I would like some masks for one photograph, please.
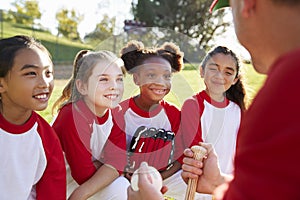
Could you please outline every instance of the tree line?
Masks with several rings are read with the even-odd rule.
[[[179,44],[183,42],[183,38],[177,34],[174,36],[174,32],[187,37],[192,38],[196,41],[186,47],[185,51],[196,51],[194,48],[206,50],[211,46],[210,42],[213,37],[224,32],[229,24],[224,19],[225,13],[221,10],[212,14],[208,12],[211,1],[203,0],[134,0],[131,5],[131,13],[133,17],[133,21],[139,22],[139,26],[142,25],[142,28],[156,27],[156,28],[172,30],[163,34],[167,40],[175,42]],[[15,7],[15,11],[10,10],[3,13],[3,20],[35,27],[36,26],[44,28],[37,22],[41,19],[42,14],[37,0],[17,0],[11,4]],[[78,26],[85,17],[74,9],[60,8],[56,13],[56,19],[58,23],[58,34],[72,40],[76,40],[81,41],[78,30]],[[112,36],[116,29],[116,17],[110,17],[106,14],[103,14],[103,18],[96,25],[94,30],[83,37],[85,43],[98,43]],[[143,31],[131,31],[127,28],[126,31],[124,22],[124,31],[128,34],[131,39],[137,38],[143,36]],[[149,36],[149,43],[155,41],[156,36]],[[101,3],[99,3],[99,9],[101,9]],[[141,28],[134,25],[133,28]],[[147,36],[143,39],[147,40]]]

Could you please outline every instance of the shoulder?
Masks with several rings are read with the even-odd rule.
[[[198,93],[186,99],[183,104],[182,108],[193,108],[197,107],[201,104],[203,104],[204,100],[205,99],[201,97],[200,93]]]
[[[53,129],[47,121],[41,116],[37,113],[34,112],[34,113],[37,117],[36,116],[36,121],[38,125],[39,129],[43,128],[41,129],[43,130],[48,130],[52,132],[53,130]],[[39,132],[40,134],[40,131]]]
[[[175,105],[166,101],[162,100],[160,103],[161,106],[166,110],[176,112],[180,112],[178,107]]]
[[[39,115],[40,114],[35,113],[37,116],[37,124],[38,126],[37,131],[40,136],[42,141],[44,145],[50,147],[54,144],[60,143],[59,142],[59,141],[55,132],[55,131],[45,119]]]
[[[117,109],[122,110],[122,109],[126,109],[131,106],[130,105],[130,104],[133,100],[132,96],[131,98],[126,99],[120,102],[118,107],[117,108]]]
[[[124,100],[117,105],[116,107],[111,110],[113,117],[117,116],[122,115],[127,111],[130,106],[129,103],[130,105],[131,98]]]

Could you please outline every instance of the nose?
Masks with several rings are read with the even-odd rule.
[[[222,79],[224,78],[224,73],[222,71],[218,70],[217,70],[215,74],[216,77]]]
[[[156,84],[165,85],[169,82],[170,81],[168,81],[163,77],[165,76],[158,76],[155,81]]]
[[[114,81],[111,81],[109,88],[111,90],[115,90],[117,87],[117,82],[113,80]]]

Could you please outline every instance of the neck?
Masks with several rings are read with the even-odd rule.
[[[27,121],[30,117],[32,113],[32,110],[28,110],[23,112],[16,111],[15,109],[5,109],[2,107],[0,111],[4,119],[11,123],[11,124],[20,125],[21,125],[27,122]]]
[[[209,95],[211,99],[217,102],[223,102],[225,99],[224,93],[220,94],[211,93],[211,91],[210,93],[207,89],[205,90],[208,95]]]
[[[109,108],[105,107],[96,106],[93,102],[84,100],[84,101],[87,106],[91,111],[93,114],[99,117],[100,117],[104,116],[108,109]]]
[[[144,99],[139,95],[135,97],[134,96],[134,101],[137,106],[141,109],[145,111],[149,112],[157,108],[157,107],[159,103],[160,102],[155,102]]]

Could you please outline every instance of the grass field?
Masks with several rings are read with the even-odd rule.
[[[180,108],[184,100],[199,91],[204,89],[203,81],[199,74],[198,70],[184,70],[173,75],[172,84],[172,89],[170,93],[164,99],[176,105]],[[243,76],[247,85],[246,90],[250,100],[254,97],[256,93],[260,88],[265,78],[264,75],[257,74],[251,65],[245,65],[242,70]],[[51,112],[54,101],[60,96],[63,89],[67,82],[64,78],[63,80],[55,80],[55,86],[54,91],[50,99],[48,108],[40,113],[48,122],[52,121],[53,117]],[[124,82],[125,86],[125,91],[123,97],[125,99],[138,93],[138,89],[133,83],[131,75],[126,75]]]
[[[91,49],[93,48],[89,45],[85,44],[78,41],[72,41],[68,39],[61,36],[57,37],[58,36],[53,35],[49,32],[44,30],[39,30],[20,24],[16,24],[8,22],[3,22],[2,24],[1,31],[1,35],[3,38],[10,37],[16,35],[22,34],[34,37],[35,38],[43,44],[48,49],[52,56],[53,61],[56,63],[65,62],[72,63],[74,57],[79,50],[84,49]]]

